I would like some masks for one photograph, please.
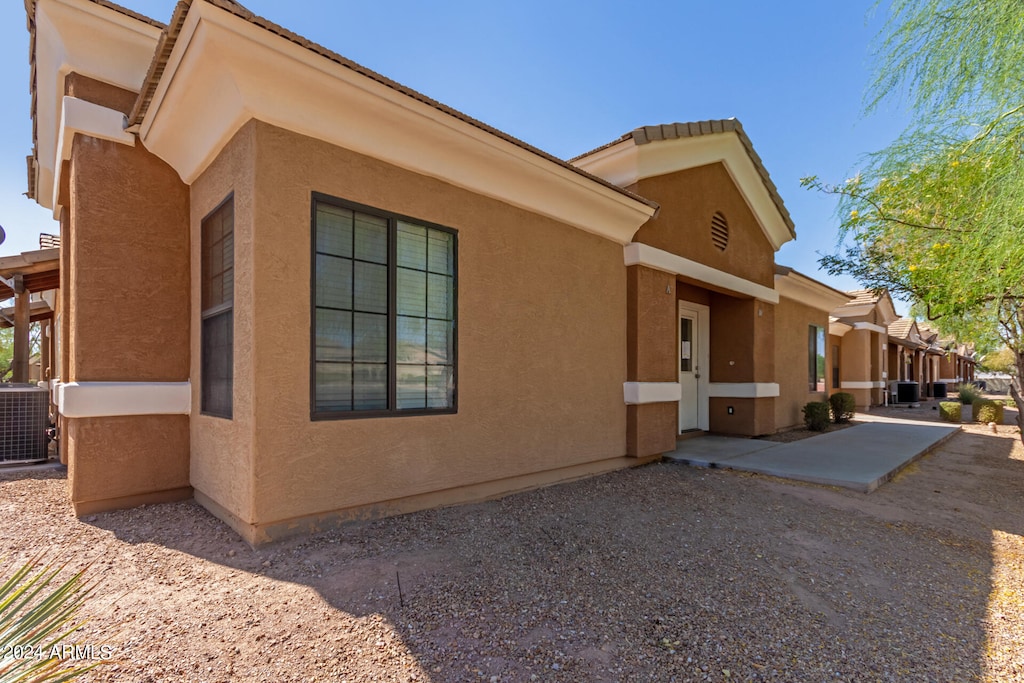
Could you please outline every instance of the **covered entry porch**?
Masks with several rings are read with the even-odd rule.
[[[704,431],[745,437],[774,432],[774,403],[780,389],[775,379],[775,305],[779,300],[776,290],[642,244],[627,246],[628,295],[627,380],[626,386],[628,454],[641,458],[674,450],[677,438]]]

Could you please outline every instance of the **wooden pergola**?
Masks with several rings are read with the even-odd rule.
[[[53,319],[53,312],[49,304],[44,301],[31,301],[31,294],[58,289],[60,284],[59,247],[26,252],[10,256],[0,257],[0,302],[14,297],[14,307],[0,309],[0,328],[13,327],[15,331],[12,379],[13,383],[26,383],[29,378],[29,335],[31,323]],[[52,335],[47,335],[41,342],[41,361],[44,368],[50,366]]]

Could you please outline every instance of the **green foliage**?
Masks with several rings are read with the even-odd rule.
[[[891,0],[884,5],[888,18],[875,46],[875,77],[867,104],[869,112],[888,99],[904,99],[910,106],[914,121],[900,137],[886,148],[867,157],[861,172],[842,184],[828,184],[810,176],[803,185],[837,196],[841,246],[820,262],[828,272],[850,274],[871,289],[888,288],[894,296],[915,301],[915,308],[947,334],[978,343],[979,351],[1004,345],[1012,352],[1018,378],[1010,390],[1021,410],[1020,424],[1024,428],[1024,404],[1019,377],[1024,376],[1024,197],[1024,165],[1021,161],[1021,141],[1024,137],[1024,88],[1020,87],[1024,64],[1024,14],[1019,0]]]
[[[0,329],[0,382],[7,381],[9,378],[13,356],[13,328]]]
[[[875,44],[875,77],[869,94],[868,111],[875,109],[886,99],[905,98],[917,114],[926,119],[942,118],[957,112],[999,110],[1002,103],[1020,96],[1020,74],[1024,72],[1024,19],[1019,0],[891,0],[886,8],[888,18]]]
[[[962,407],[961,403],[950,401],[944,401],[939,404],[940,419],[945,422],[960,423],[962,418]]]
[[[975,422],[987,423],[994,422],[997,424],[1002,424],[1004,415],[1004,407],[1002,403],[991,400],[982,399],[975,401],[972,405],[972,420]]]
[[[987,372],[1011,374],[1016,374],[1017,371],[1015,358],[1013,352],[1005,346],[997,350],[987,354],[981,359],[978,368],[980,371]]]
[[[976,385],[968,383],[963,383],[959,385],[958,392],[959,401],[965,405],[971,405],[981,398],[981,391]]]
[[[77,614],[94,587],[84,582],[83,572],[75,573],[58,585],[55,581],[65,567],[54,568],[42,564],[38,557],[21,566],[0,588],[0,677],[0,683],[69,681],[102,664],[102,659],[80,664],[66,665],[60,654],[67,639],[81,625],[75,621]]]
[[[830,423],[830,404],[823,401],[821,402],[808,402],[802,409],[805,423],[808,429],[812,431],[825,431],[828,427]]]
[[[847,423],[854,416],[856,407],[855,398],[852,394],[845,392],[838,392],[831,395],[829,399],[833,419],[835,423]]]

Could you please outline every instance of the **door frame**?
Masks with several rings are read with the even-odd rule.
[[[697,354],[695,360],[695,371],[697,375],[697,418],[698,430],[709,431],[709,388],[710,380],[709,351],[710,339],[709,330],[710,310],[709,306],[688,301],[678,300],[677,305],[675,351],[676,362],[678,363],[680,344],[680,321],[685,314],[696,321],[696,338]],[[680,425],[677,410],[677,433],[679,433]]]

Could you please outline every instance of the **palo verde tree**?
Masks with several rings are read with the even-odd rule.
[[[886,99],[905,97],[915,117],[910,127],[890,146],[866,157],[861,173],[843,183],[830,184],[813,177],[802,180],[805,186],[837,196],[841,248],[820,261],[831,274],[848,273],[870,288],[886,288],[915,302],[915,308],[943,331],[976,341],[982,349],[1004,345],[1012,351],[1017,371],[1012,393],[1024,428],[1024,401],[1020,382],[1024,375],[1024,138],[1024,15],[1019,0],[892,0],[888,4],[889,17],[876,42],[876,75],[867,106],[868,114]]]

